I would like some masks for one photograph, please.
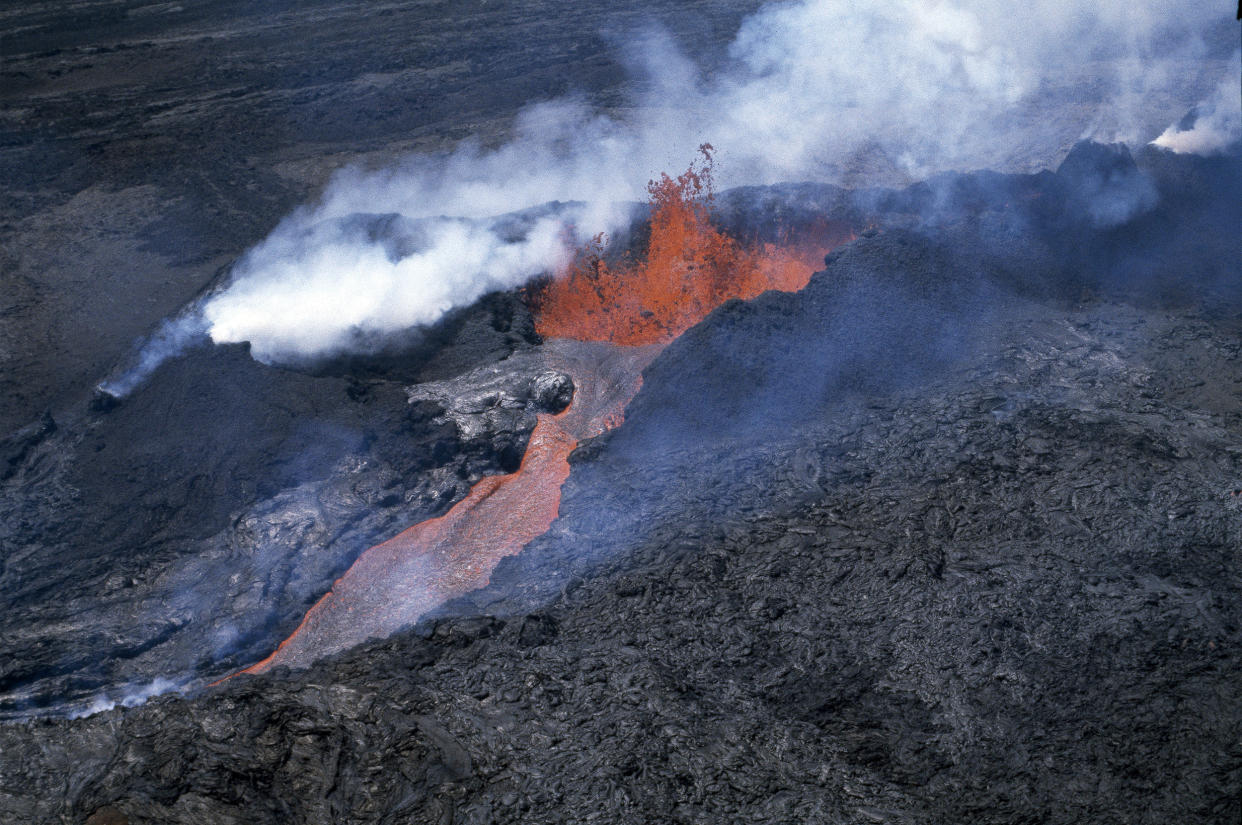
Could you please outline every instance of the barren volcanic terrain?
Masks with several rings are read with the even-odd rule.
[[[877,139],[831,167],[836,183],[763,181],[714,190],[711,146],[650,172],[649,205],[611,203],[612,237],[574,229],[594,212],[558,197],[461,218],[421,204],[402,214],[363,186],[346,211],[299,209],[346,162],[376,168],[471,137],[502,145],[529,103],[571,93],[620,118],[643,89],[672,82],[633,70],[623,37],[658,21],[703,72],[750,58],[762,82],[780,73],[744,50],[756,31],[778,38],[779,19],[728,44],[756,3],[643,3],[605,12],[579,4],[435,3],[142,5],[102,1],[1,11],[0,149],[7,197],[0,219],[0,823],[377,823],[381,822],[1224,823],[1242,819],[1242,142],[1192,154],[1138,142],[1076,141],[1107,83],[1065,97],[1047,143],[992,147],[1014,161],[1001,171],[919,171]],[[335,256],[327,285],[414,262],[449,236],[445,269],[471,257],[480,236],[505,265],[529,252],[550,220],[553,251],[526,275],[445,300],[432,321],[388,322],[407,298],[394,286],[333,345],[270,321],[272,302],[243,317],[254,338],[227,338],[213,300],[283,296],[284,281],[259,279],[264,237],[378,257],[378,270]],[[1152,91],[1147,127],[1184,115],[1204,89]],[[916,30],[982,60],[993,53],[922,18]],[[1212,37],[1177,61],[1225,61],[1236,44]],[[140,370],[169,337],[156,329],[189,331]],[[1216,122],[1205,102],[1183,124]],[[281,361],[280,346],[315,350]]]
[[[491,143],[503,137],[521,105],[578,92],[605,106],[620,106],[626,76],[607,38],[657,20],[700,58],[716,60],[740,18],[758,2],[631,3],[606,9],[559,1],[540,5],[416,0],[372,6],[352,2],[150,4],[92,0],[66,8],[54,3],[20,4],[0,12],[0,162],[5,188],[0,224],[4,292],[0,308],[1,432],[24,425],[50,406],[78,400],[125,352],[132,342],[199,292],[215,273],[256,242],[344,163],[382,163],[409,151],[442,150],[468,135]]]

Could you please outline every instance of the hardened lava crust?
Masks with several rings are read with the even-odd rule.
[[[888,218],[833,255],[802,292],[726,304],[663,351],[650,366],[622,426],[577,448],[553,528],[497,567],[488,586],[448,603],[411,629],[296,671],[283,669],[76,720],[45,718],[0,726],[0,812],[13,821],[118,823],[611,822],[1229,822],[1239,818],[1242,716],[1238,552],[1242,515],[1242,316],[1237,233],[1241,157],[1204,161],[1083,144],[1056,173],[1033,176],[952,176],[936,186],[867,195]],[[1074,212],[1142,195],[1150,184],[1160,199],[1115,225],[1075,221]]]

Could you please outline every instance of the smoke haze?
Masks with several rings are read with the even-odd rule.
[[[1080,138],[1145,143],[1207,96],[1193,129],[1162,134],[1156,143],[1178,151],[1213,151],[1237,136],[1237,71],[1212,94],[1236,39],[1231,10],[1218,1],[1182,0],[1145,6],[1118,0],[1036,0],[1026,3],[805,0],[769,5],[745,21],[731,46],[727,66],[708,78],[660,32],[646,32],[622,44],[638,89],[624,119],[595,110],[583,100],[560,100],[530,106],[518,117],[509,142],[496,148],[466,142],[451,154],[413,157],[389,170],[344,170],[331,181],[318,204],[298,211],[238,263],[229,284],[202,304],[201,324],[216,343],[248,341],[256,358],[267,361],[312,358],[340,350],[365,349],[386,333],[430,322],[492,290],[511,288],[559,266],[573,246],[599,232],[617,233],[629,226],[630,212],[615,205],[642,199],[647,179],[685,168],[699,143],[710,140],[719,152],[717,180],[723,186],[806,179],[852,184],[911,181],[942,170],[987,168],[1023,172],[1053,165]],[[385,234],[359,230],[349,220],[360,213],[395,215],[418,224],[397,245]],[[503,216],[560,201],[537,219],[515,222]]]

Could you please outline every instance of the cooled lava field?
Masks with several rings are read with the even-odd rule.
[[[615,114],[641,86],[614,48],[621,34],[655,20],[704,68],[728,62],[735,29],[759,3],[646,3],[608,12],[570,4],[396,2],[364,15],[348,4],[146,6],[98,1],[61,11],[39,5],[0,12],[4,50],[0,157],[7,180],[0,238],[0,823],[153,823],[1232,823],[1242,818],[1242,141],[1202,154],[1078,137],[1085,111],[1069,106],[1053,149],[1018,147],[1022,168],[904,175],[882,148],[855,153],[844,179],[712,187],[711,147],[684,175],[652,180],[649,205],[626,204],[622,249],[587,245],[539,279],[458,302],[435,319],[298,359],[267,358],[262,342],[213,342],[198,328],[164,360],[136,369],[169,328],[245,282],[247,253],[349,162],[380,166],[469,137],[502,143],[523,104],[572,92]],[[409,260],[442,228],[440,216],[359,210],[322,219],[313,229]],[[554,199],[513,208],[488,226],[516,245],[576,206]]]

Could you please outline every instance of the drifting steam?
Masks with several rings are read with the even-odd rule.
[[[165,320],[137,349],[132,361],[125,368],[99,385],[98,389],[116,398],[124,397],[140,384],[165,360],[180,353],[193,344],[203,342],[206,329],[199,307],[192,306],[174,318]]]
[[[88,705],[69,714],[69,718],[81,718],[108,711],[118,706],[133,707],[141,704],[153,697],[175,692],[183,692],[185,685],[163,678],[157,678],[149,683],[137,685],[128,685],[113,691],[98,694]]]
[[[564,265],[569,249],[598,233],[625,230],[630,213],[612,205],[640,199],[647,179],[681,166],[708,140],[721,150],[718,178],[722,186],[790,180],[907,181],[939,170],[989,168],[1026,172],[1054,163],[1083,136],[1142,143],[1204,96],[1230,47],[1212,41],[1216,34],[1234,35],[1224,4],[1202,0],[1177,0],[1148,8],[1119,0],[1038,0],[1021,4],[873,0],[865,4],[806,0],[770,5],[745,21],[730,49],[728,65],[709,78],[657,32],[628,44],[640,94],[627,121],[608,117],[575,99],[535,105],[519,116],[510,143],[494,149],[468,143],[448,155],[415,157],[382,172],[347,170],[334,177],[318,206],[298,211],[239,262],[228,285],[206,300],[182,330],[155,335],[136,373],[109,385],[123,394],[165,357],[205,332],[215,343],[249,341],[256,358],[269,361],[298,360],[347,349],[367,349],[389,332],[437,321],[448,309],[470,303],[490,290],[510,288]],[[1190,129],[1167,132],[1156,141],[1179,151],[1208,151],[1237,132],[1237,89],[1222,87]],[[359,223],[361,214],[394,216],[383,232]],[[538,217],[514,215],[556,201]]]
[[[382,242],[364,239],[334,223],[320,223],[307,231],[295,225],[274,235],[243,261],[233,285],[205,304],[203,314],[213,340],[219,343],[251,341],[253,356],[263,361],[311,357],[351,347],[364,348],[368,340],[415,325],[433,323],[452,307],[471,303],[489,291],[513,288],[553,266],[564,256],[564,232],[561,220],[542,218],[520,237],[507,237],[491,224],[437,219],[424,229],[422,243],[408,254],[395,253]]]
[[[1210,154],[1221,152],[1242,138],[1242,97],[1239,93],[1238,81],[1242,71],[1242,52],[1238,52],[1213,94],[1196,107],[1184,122],[1172,125],[1151,143],[1178,153]]]

